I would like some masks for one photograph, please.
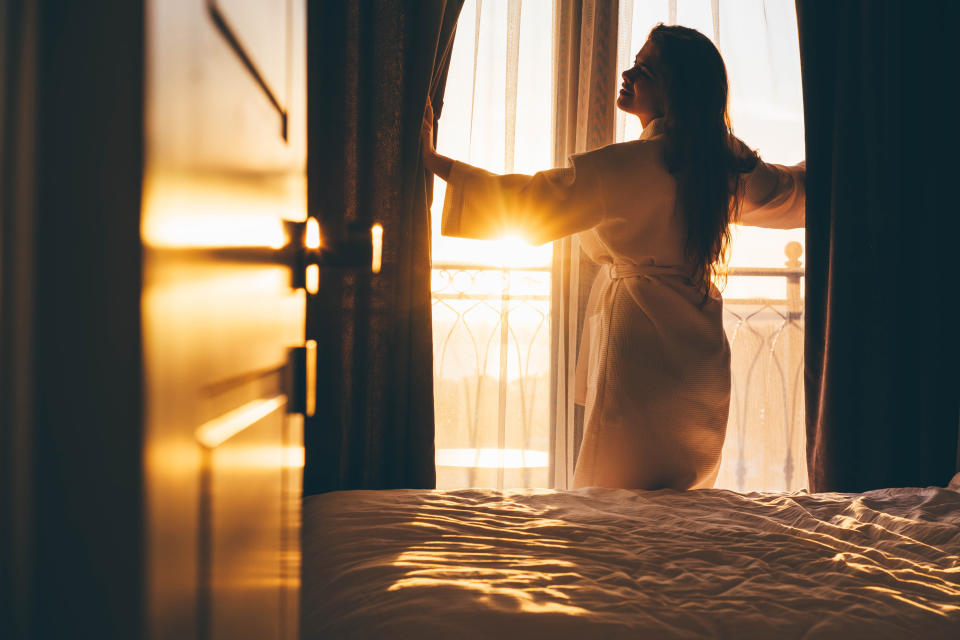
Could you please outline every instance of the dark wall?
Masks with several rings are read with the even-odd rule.
[[[140,297],[140,197],[143,149],[143,3],[127,0],[90,3],[9,1],[3,5],[3,112],[2,271],[0,417],[2,421],[3,510],[5,535],[3,549],[5,597],[3,637],[69,637],[134,638],[142,635],[142,573]]]

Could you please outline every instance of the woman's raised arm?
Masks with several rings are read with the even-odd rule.
[[[513,234],[519,235],[532,244],[540,244],[591,228],[602,221],[604,212],[600,179],[590,154],[573,156],[573,167],[542,171],[532,175],[513,174],[499,175],[437,154],[433,147],[432,125],[433,115],[428,102],[422,132],[425,167],[447,182],[441,229],[442,235],[481,239],[494,239]]]
[[[587,162],[574,157],[574,167],[542,171],[531,176],[518,174],[498,175],[454,160],[448,177],[441,228],[443,235],[482,239],[492,239],[513,234],[519,235],[532,244],[542,244],[595,226],[603,220],[603,207],[598,178],[590,175]]]

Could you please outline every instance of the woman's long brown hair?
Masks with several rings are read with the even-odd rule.
[[[758,162],[757,155],[743,145],[732,135],[728,110],[728,84],[725,66],[719,51],[707,37],[695,30],[684,27],[659,24],[649,34],[654,47],[653,63],[663,99],[666,166],[677,182],[677,200],[686,222],[685,252],[688,261],[694,268],[694,282],[703,289],[705,301],[711,290],[711,277],[723,284],[730,240],[730,223],[738,220],[743,187],[742,174],[751,171]]]

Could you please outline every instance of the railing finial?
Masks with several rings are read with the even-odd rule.
[[[802,244],[796,241],[792,241],[785,244],[784,253],[788,259],[785,263],[786,266],[790,268],[799,268],[802,266],[800,258],[803,254],[803,248]]]

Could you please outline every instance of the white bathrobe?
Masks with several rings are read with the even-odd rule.
[[[577,232],[584,250],[592,260],[604,266],[593,284],[577,363],[576,400],[585,405],[584,435],[574,475],[574,487],[595,486],[630,488],[696,488],[713,486],[717,475],[728,416],[730,390],[730,354],[722,323],[722,300],[717,292],[706,302],[689,277],[691,270],[684,257],[684,220],[675,206],[677,184],[664,165],[661,120],[652,120],[637,141],[614,144],[570,158],[573,166],[526,175],[498,175],[455,161],[448,177],[442,224],[443,235],[487,239],[518,232],[536,245]],[[777,229],[804,226],[804,166],[786,167],[762,162],[747,176],[740,223]]]

